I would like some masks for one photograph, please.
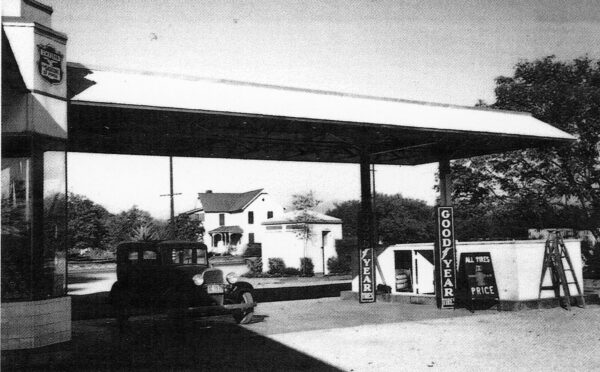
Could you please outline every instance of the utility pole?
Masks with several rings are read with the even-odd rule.
[[[171,155],[169,158],[169,163],[170,169],[169,167],[170,175],[170,193],[168,194],[162,194],[160,195],[161,197],[166,196],[170,196],[170,221],[173,225],[175,216],[174,215],[174,196],[177,195],[181,195],[181,193],[174,193],[173,172],[173,158]]]

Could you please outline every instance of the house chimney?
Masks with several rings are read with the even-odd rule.
[[[206,190],[205,194],[206,193],[209,194],[213,192],[212,190]]]

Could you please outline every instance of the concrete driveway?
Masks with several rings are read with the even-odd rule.
[[[600,306],[592,305],[585,309],[575,308],[570,312],[560,308],[511,312],[484,311],[472,314],[464,310],[441,311],[429,306],[388,304],[360,305],[354,302],[338,306],[340,301],[333,299],[264,304],[259,311],[272,314],[285,314],[279,322],[270,317],[267,322],[249,326],[252,330],[284,345],[342,370],[351,371],[414,371],[435,369],[445,371],[495,371],[499,370],[520,371],[600,371]],[[317,313],[312,318],[303,313],[303,309]]]
[[[230,316],[190,319],[179,328],[162,315],[134,317],[126,329],[120,331],[113,319],[98,319],[73,322],[73,342],[36,350],[29,353],[3,353],[2,370],[161,370],[278,371],[283,370],[344,371],[483,370],[600,370],[600,306],[592,305],[585,309],[574,308],[569,312],[560,308],[514,312],[483,311],[472,314],[465,310],[441,311],[427,305],[381,303],[363,304],[332,298],[264,303],[258,305],[254,322],[245,326],[237,326]]]

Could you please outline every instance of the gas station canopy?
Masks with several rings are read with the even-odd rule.
[[[551,146],[574,140],[572,136],[525,113],[520,113],[315,90],[311,90],[242,82],[150,73],[93,69],[70,63],[68,72],[69,106],[69,151],[86,152],[276,160],[358,163],[360,150],[368,152],[373,163],[384,164],[412,165],[534,147]]]

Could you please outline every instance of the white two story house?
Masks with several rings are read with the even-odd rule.
[[[229,252],[233,254],[242,254],[250,243],[262,243],[265,231],[262,223],[272,219],[278,218],[283,215],[284,208],[262,189],[239,193],[215,193],[209,190],[203,193],[198,193],[198,207],[185,213],[200,221],[205,228],[204,241],[211,251],[218,253]]]

